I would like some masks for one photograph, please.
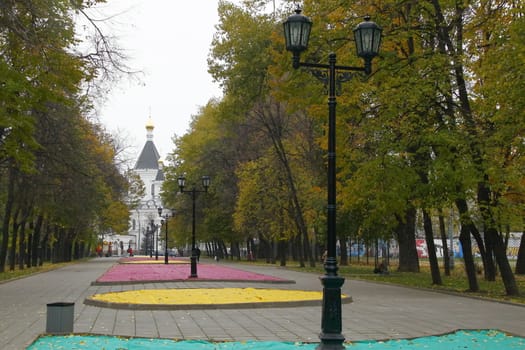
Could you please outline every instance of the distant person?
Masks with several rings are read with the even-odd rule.
[[[384,262],[382,262],[374,269],[374,273],[379,274],[388,274],[388,268]]]
[[[200,261],[201,250],[198,248],[196,248],[196,253],[197,261]]]

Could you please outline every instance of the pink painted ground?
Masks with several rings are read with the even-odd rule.
[[[198,278],[189,278],[190,270],[190,264],[117,264],[113,266],[103,275],[97,279],[96,283],[115,283],[138,282],[142,281],[146,282],[161,281],[185,281],[189,280],[204,281],[244,281],[284,283],[289,281],[279,278],[267,275],[254,273],[232,268],[219,265],[205,264],[199,263],[197,270]]]
[[[164,264],[164,257],[159,255],[159,259],[155,259],[155,257],[141,256],[135,256],[133,257],[124,257],[118,260],[118,262],[123,264],[128,263],[155,263]],[[184,264],[184,263],[189,264],[190,260],[187,258],[173,257],[169,257],[169,262]]]

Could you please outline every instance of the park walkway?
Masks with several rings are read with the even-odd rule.
[[[75,264],[52,271],[5,283],[0,284],[0,348],[4,350],[20,350],[32,343],[38,335],[44,333],[46,325],[46,304],[60,301],[75,303],[74,332],[114,335],[226,341],[262,340],[318,342],[321,307],[315,306],[230,310],[180,310],[172,311],[156,310],[117,310],[84,305],[84,298],[96,293],[147,288],[193,288],[244,287],[269,288],[268,284],[239,282],[180,282],[116,285],[91,285],[94,281],[116,262],[117,258],[98,258]],[[458,329],[497,329],[525,337],[525,307],[413,289],[361,281],[347,280],[342,291],[352,296],[354,303],[343,305],[343,333],[348,340],[399,338],[417,337],[448,332]],[[320,290],[321,286],[316,275],[286,270],[272,266],[233,265],[233,267],[296,281],[296,284],[278,284],[271,287],[287,289]]]

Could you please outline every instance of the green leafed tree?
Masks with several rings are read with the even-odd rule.
[[[3,270],[10,237],[12,269],[14,254],[20,256],[20,267],[25,256],[27,265],[35,265],[51,253],[55,260],[69,260],[73,253],[78,257],[82,245],[88,244],[94,235],[94,221],[105,215],[104,222],[110,222],[119,231],[124,231],[127,225],[127,211],[121,200],[127,186],[115,165],[115,150],[108,136],[95,124],[86,119],[93,97],[85,88],[97,77],[119,68],[116,61],[93,61],[97,57],[108,57],[108,51],[100,50],[84,56],[78,49],[75,15],[103,1],[16,1],[6,0],[0,6],[0,86],[0,177],[4,191],[0,193],[2,236],[0,247],[0,270]],[[49,247],[53,252],[45,252]]]

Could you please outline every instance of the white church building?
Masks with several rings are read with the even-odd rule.
[[[146,124],[146,141],[138,158],[132,172],[139,176],[145,187],[144,195],[140,200],[138,206],[130,211],[130,215],[129,230],[127,235],[123,235],[112,233],[102,234],[101,254],[106,255],[127,255],[128,249],[131,248],[134,254],[144,254],[153,256],[157,252],[161,253],[164,252],[164,246],[163,237],[160,233],[161,229],[161,219],[158,213],[158,208],[163,206],[160,195],[161,190],[164,179],[164,174],[160,156],[153,141],[153,134],[154,126],[150,116]]]
[[[140,201],[138,207],[130,212],[130,226],[129,235],[133,243],[131,246],[134,252],[145,254],[155,254],[156,251],[163,251],[163,242],[159,243],[160,223],[160,219],[157,208],[162,207],[162,203],[160,195],[161,189],[165,178],[159,154],[153,140],[153,134],[154,126],[150,116],[146,124],[147,137],[146,141],[133,169],[133,172],[139,176],[145,187],[145,195]]]

